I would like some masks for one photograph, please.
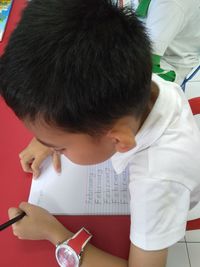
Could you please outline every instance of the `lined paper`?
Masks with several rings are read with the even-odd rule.
[[[92,214],[107,215],[112,215],[116,214],[123,215],[130,213],[129,203],[130,201],[128,185],[129,179],[129,171],[127,167],[120,175],[115,173],[110,160],[107,161],[100,164],[88,166],[83,166],[77,165],[69,161],[66,157],[62,156],[61,158],[62,168],[61,174],[57,174],[53,168],[50,158],[46,160],[43,166],[41,176],[36,180],[32,181],[31,189],[29,198],[29,202],[40,206],[46,209],[50,212],[54,214],[79,215],[87,214],[88,215]]]

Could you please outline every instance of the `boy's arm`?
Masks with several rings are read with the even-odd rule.
[[[131,244],[130,250],[129,261],[129,267],[165,267],[166,265],[167,255],[167,251],[169,250],[165,249],[156,251],[146,251],[139,248]]]
[[[165,267],[166,265],[167,253],[167,249],[162,250],[158,251],[145,251],[131,244],[130,249],[129,259],[130,260],[126,261],[122,259],[111,255],[100,250],[89,244],[89,245],[86,246],[86,249],[83,257],[83,261],[81,267],[103,267],[101,266],[108,267]]]
[[[85,246],[81,267],[103,267],[101,266],[108,267],[165,267],[167,258],[167,249],[160,250],[156,251],[146,251],[139,248],[131,244],[130,247],[129,259],[127,261],[121,258],[114,256],[99,249],[89,243]],[[68,239],[74,234],[70,233],[69,235],[67,228],[66,230],[65,228],[66,234],[64,233],[61,227],[61,231],[57,232],[53,238],[48,241],[52,242],[55,246],[61,240],[65,240],[65,237],[68,236],[66,239]]]
[[[42,240],[46,239],[56,246],[58,243],[70,238],[74,235],[68,230],[53,216],[45,210],[39,207],[24,202],[20,204],[19,208],[9,208],[9,217],[12,218],[16,216],[21,210],[25,211],[26,215],[23,219],[13,225],[13,232],[17,237],[21,239],[38,240]],[[90,244],[87,244],[84,251],[81,267],[124,267],[165,267],[166,260],[167,254],[167,249],[162,250],[158,251],[145,251],[131,244],[130,251],[129,260],[127,261],[121,258],[114,256],[103,251],[97,248]]]

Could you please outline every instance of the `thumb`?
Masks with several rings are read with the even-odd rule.
[[[23,211],[21,209],[13,207],[12,207],[8,209],[8,213],[9,219],[11,219],[15,217],[21,213]]]
[[[40,171],[40,167],[45,158],[46,157],[41,157],[36,159],[34,159],[31,165],[31,167],[33,174],[34,178],[38,178],[40,174],[41,170]]]
[[[34,206],[34,205],[31,204],[27,202],[21,202],[19,206],[19,208],[22,212],[23,210],[28,216],[30,212]]]

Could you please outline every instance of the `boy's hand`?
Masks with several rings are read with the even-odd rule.
[[[56,171],[59,172],[61,171],[61,169],[60,154],[57,153],[53,151],[54,150],[50,148],[46,146],[45,146],[36,140],[36,138],[33,138],[27,147],[19,154],[21,165],[24,171],[26,172],[33,173],[34,178],[35,178],[39,177],[40,173],[40,167],[43,161],[50,155],[52,155],[53,161],[53,165]]]
[[[23,211],[27,214],[21,220],[12,225],[13,230],[13,234],[20,239],[37,240],[48,240],[56,245],[60,241],[62,241],[69,236],[69,231],[53,216],[46,210],[37,206],[30,204],[26,202],[22,202],[19,206],[19,208],[10,208],[8,211],[9,218],[11,219],[15,217]]]

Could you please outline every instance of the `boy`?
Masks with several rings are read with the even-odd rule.
[[[199,150],[200,146],[200,133],[195,123],[188,104],[178,85],[167,82],[155,76],[151,82],[151,52],[148,39],[141,24],[130,11],[120,10],[108,0],[32,0],[26,10],[20,23],[11,38],[5,53],[1,59],[0,82],[1,94],[7,103],[35,136],[28,150],[33,155],[27,159],[25,154],[21,156],[25,168],[32,161],[32,169],[37,171],[37,155],[44,158],[51,153],[57,158],[60,152],[75,163],[82,164],[92,164],[101,162],[111,157],[114,169],[119,173],[129,165],[130,171],[131,218],[130,241],[131,239],[130,253],[128,261],[110,255],[89,244],[85,245],[85,251],[80,266],[95,267],[101,266],[161,267],[166,265],[167,248],[178,241],[184,236],[188,210],[200,200],[196,196],[200,182]],[[58,250],[56,255],[60,266],[76,266],[80,265],[79,258],[71,265],[62,265],[62,261],[69,261],[65,240],[73,237],[71,233],[46,211],[38,207],[22,202],[19,207],[9,209],[9,216],[13,217],[22,210],[27,214],[21,221],[13,225],[13,233],[21,239],[48,240],[55,245],[61,243],[57,248],[65,247],[65,255],[62,250]]]

